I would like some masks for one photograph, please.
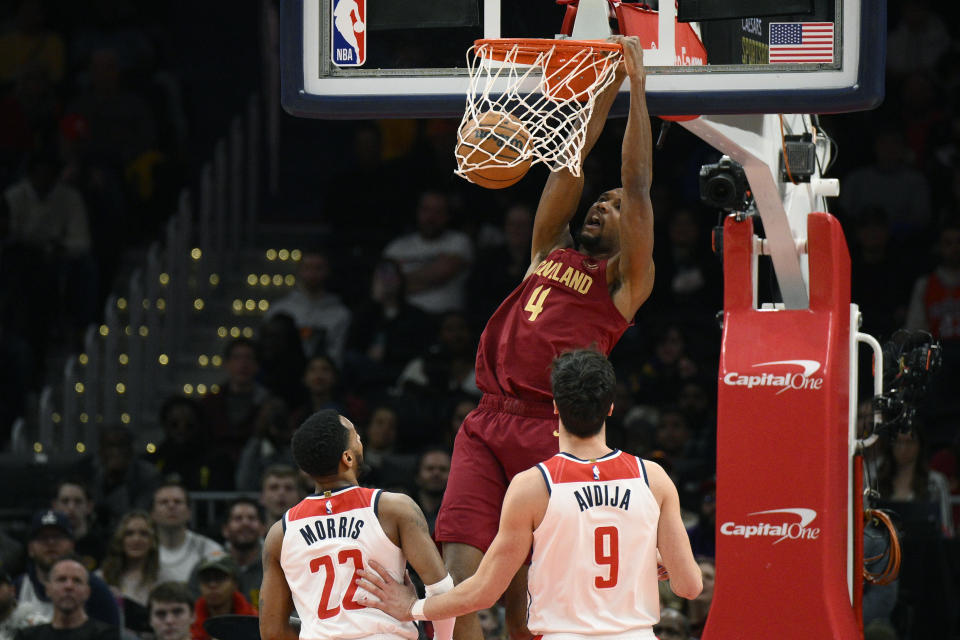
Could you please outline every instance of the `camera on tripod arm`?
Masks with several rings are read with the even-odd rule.
[[[750,208],[753,201],[746,175],[742,165],[724,155],[719,162],[702,166],[699,175],[700,198],[703,203],[728,211],[745,211]]]
[[[908,431],[914,428],[918,408],[925,395],[930,381],[942,364],[941,344],[928,331],[901,331],[895,333],[891,340],[883,345],[883,368],[884,394],[876,398],[874,402],[875,408],[881,410],[883,417],[882,429],[890,433],[897,431]]]

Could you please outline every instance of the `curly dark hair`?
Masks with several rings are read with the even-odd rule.
[[[594,435],[600,431],[609,412],[615,396],[616,378],[612,365],[601,353],[588,349],[579,349],[562,354],[553,361],[551,376],[552,391],[562,423],[567,431],[575,436],[583,438]]]
[[[323,410],[315,413],[305,420],[292,436],[291,444],[293,457],[299,467],[313,478],[337,474],[340,458],[349,445],[348,430],[340,421],[340,415],[334,410]]]

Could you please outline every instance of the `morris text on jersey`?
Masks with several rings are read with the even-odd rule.
[[[364,524],[363,520],[353,517],[341,516],[316,519],[313,523],[300,528],[300,532],[307,544],[310,545],[318,541],[333,538],[346,538],[357,539]]]

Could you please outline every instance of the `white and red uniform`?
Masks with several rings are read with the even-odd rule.
[[[543,520],[534,532],[532,559],[528,576],[529,594],[528,629],[545,640],[571,640],[587,637],[597,640],[654,639],[652,627],[659,619],[659,606],[656,547],[659,516],[659,506],[649,487],[643,462],[637,457],[616,450],[592,462],[562,452],[537,466],[543,475],[549,492],[549,501]]]
[[[280,557],[280,562],[301,621],[300,639],[306,640],[366,638],[375,639],[417,639],[418,631],[413,622],[399,622],[385,613],[359,604],[355,601],[357,570],[368,566],[372,558],[387,568],[394,579],[402,582],[406,565],[401,549],[394,545],[382,529],[377,516],[377,504],[382,490],[351,486],[308,497],[286,512],[282,520],[284,532]]]

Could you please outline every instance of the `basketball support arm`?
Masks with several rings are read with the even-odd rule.
[[[687,129],[744,167],[766,235],[759,252],[771,257],[785,309],[803,309],[809,306],[809,282],[806,246],[806,215],[813,211],[826,211],[825,195],[836,196],[839,188],[836,180],[824,180],[817,169],[809,183],[794,184],[780,180],[780,154],[782,147],[782,132],[815,131],[808,115],[748,114],[703,116],[680,123]],[[820,167],[826,165],[829,148],[824,137],[818,136],[816,140]]]

